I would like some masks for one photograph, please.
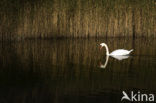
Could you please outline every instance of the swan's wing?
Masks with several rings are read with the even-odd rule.
[[[123,49],[120,49],[116,50],[109,54],[112,55],[128,55],[130,52],[127,50]]]

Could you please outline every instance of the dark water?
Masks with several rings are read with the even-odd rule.
[[[31,40],[22,42],[10,43],[0,43],[0,97],[0,103],[65,103],[108,103],[115,102],[113,103],[121,102],[122,92],[123,90],[127,92],[134,91],[139,91],[143,93],[156,93],[156,41],[154,40],[138,39],[134,40],[128,39],[105,39],[101,40],[91,39],[84,40],[78,39],[80,40],[47,40],[35,41]],[[99,43],[106,42],[111,52],[112,51],[121,48],[130,49],[134,49],[133,53],[129,58],[122,60],[118,60],[109,56],[107,64],[105,68],[102,68],[106,61],[105,49],[99,50]]]

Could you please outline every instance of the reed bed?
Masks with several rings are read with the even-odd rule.
[[[36,39],[40,38],[43,39],[50,38],[65,37],[69,37],[73,38],[77,37],[81,38],[82,37],[86,38],[91,37],[130,37],[134,38],[141,37],[156,37],[156,2],[153,0],[136,0],[138,1],[130,0],[96,0],[98,1],[92,0],[54,0],[37,0],[33,1],[27,0],[3,0],[0,4],[0,23],[1,21],[0,28],[0,40],[11,40],[32,39],[30,38]]]

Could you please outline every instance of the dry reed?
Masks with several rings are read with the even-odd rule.
[[[44,38],[67,37],[124,37],[130,37],[134,38],[139,37],[156,37],[156,4],[154,0],[140,0],[136,1],[126,0],[97,0],[99,1],[91,0],[87,1],[81,0],[63,0],[59,1],[55,0],[49,0],[41,1],[43,0],[35,1],[27,1],[17,0],[13,2],[8,0],[4,0],[0,4],[0,8],[2,12],[0,14],[0,40],[10,40],[19,39],[19,40],[27,38],[35,38],[33,39],[41,38],[46,39]]]

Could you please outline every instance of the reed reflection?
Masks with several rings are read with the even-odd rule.
[[[120,94],[122,90],[130,90],[135,88],[137,89],[149,91],[156,91],[156,77],[155,79],[156,71],[156,47],[155,49],[156,41],[154,40],[144,40],[144,42],[141,40],[134,40],[115,39],[117,40],[110,39],[104,40],[87,39],[85,40],[79,39],[77,40],[67,40],[33,41],[29,41],[14,43],[4,43],[0,45],[0,60],[1,64],[0,71],[0,91],[2,91],[0,94],[0,100],[7,102],[11,101],[14,103],[21,103],[24,101],[31,101],[33,96],[34,103],[45,103],[46,100],[49,103],[60,103],[65,101],[65,99],[67,103],[76,103],[80,102],[83,103],[96,101],[94,97],[97,97],[103,101],[101,102],[109,102],[113,101],[112,97],[114,96],[114,101],[120,103]],[[125,48],[129,49],[134,48],[135,52],[134,51],[133,57],[120,57],[121,61],[117,59],[110,57],[106,57],[106,59],[100,58],[105,56],[105,50],[99,51],[99,46],[96,45],[103,41],[105,42],[111,47],[110,51],[114,50],[117,48]],[[102,66],[108,68],[104,70],[98,67],[100,61],[105,64]],[[143,50],[142,48],[147,48]]]

